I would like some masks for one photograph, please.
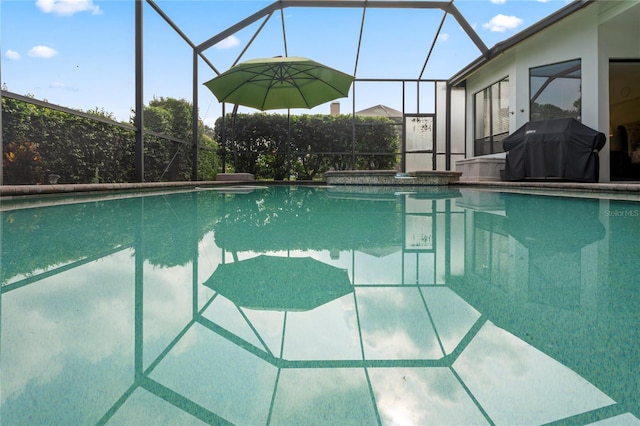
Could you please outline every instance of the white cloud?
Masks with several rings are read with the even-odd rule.
[[[438,39],[439,41],[446,42],[449,38],[449,34],[447,33],[441,33],[440,35],[439,33]]]
[[[21,55],[17,52],[10,49],[8,49],[5,54],[5,57],[8,59],[13,60],[17,60],[21,58]]]
[[[28,55],[32,57],[39,58],[43,58],[47,59],[57,55],[59,53],[55,49],[45,46],[40,45],[36,46],[29,50]]]
[[[498,14],[491,19],[488,23],[483,24],[483,28],[488,29],[492,32],[503,32],[517,28],[521,23],[522,25],[523,20],[515,16],[509,16]]]
[[[76,87],[72,85],[64,83],[58,82],[57,81],[50,84],[49,87],[53,89],[59,89],[71,91],[76,92],[80,90]]]
[[[502,4],[506,3],[506,0],[489,0],[492,2],[490,3],[497,4]]]
[[[93,4],[93,0],[37,0],[36,5],[43,13],[51,13],[62,16],[69,16],[79,12],[90,12],[95,15],[103,13],[102,12],[99,7]]]
[[[232,35],[217,43],[214,47],[217,49],[229,49],[234,47],[240,44],[240,40],[236,37]]]

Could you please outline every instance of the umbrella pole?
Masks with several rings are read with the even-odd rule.
[[[225,105],[226,105],[223,101],[222,106],[222,129],[221,133],[222,145],[222,173],[226,173],[226,118]]]
[[[232,142],[233,146],[234,164],[234,172],[237,172],[238,167],[237,162],[238,164],[238,160],[236,137],[236,121],[238,108],[238,104],[235,104],[232,113]]]
[[[290,182],[291,176],[291,168],[290,147],[290,109],[287,109],[287,163],[287,180],[289,180]]]

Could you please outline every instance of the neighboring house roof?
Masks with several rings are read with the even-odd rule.
[[[487,53],[475,60],[449,79],[449,83],[453,86],[457,86],[464,82],[469,76],[493,59],[524,40],[540,32],[579,10],[596,2],[598,0],[573,0],[571,3],[513,36],[503,41],[498,43],[488,50]]]
[[[356,111],[355,115],[362,116],[380,116],[392,118],[400,118],[403,116],[402,112],[387,106],[383,105],[377,105],[357,112]]]

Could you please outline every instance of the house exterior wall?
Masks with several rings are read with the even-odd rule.
[[[640,27],[637,20],[640,15],[640,5],[636,0],[631,1],[611,2],[602,2],[599,12],[599,29],[598,50],[599,54],[598,73],[599,77],[598,82],[599,99],[598,108],[599,112],[598,123],[600,129],[606,129],[605,134],[610,135],[610,123],[609,62],[613,59],[640,59]],[[601,181],[610,182],[610,139],[600,153],[600,169]],[[640,105],[640,97],[636,104],[631,106],[636,111]]]
[[[513,46],[497,57],[485,64],[466,79],[466,133],[465,138],[467,157],[474,157],[474,94],[505,78],[509,77],[510,93],[509,134],[529,121],[529,68],[577,59],[581,59],[582,79],[581,123],[609,135],[609,60],[613,58],[640,58],[640,24],[621,28],[616,22],[616,17],[627,12],[632,7],[639,7],[637,1],[601,1],[580,10],[560,21]],[[610,180],[609,157],[609,140],[600,153],[600,181],[606,182]]]

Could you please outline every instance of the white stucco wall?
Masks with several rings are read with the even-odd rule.
[[[508,76],[510,83],[510,106],[509,133],[513,132],[529,120],[529,68],[577,59],[581,59],[582,71],[582,106],[581,119],[582,123],[608,135],[608,67],[609,59],[615,57],[623,57],[627,58],[640,57],[640,34],[633,34],[635,43],[629,43],[629,36],[617,26],[612,26],[615,31],[600,25],[607,15],[611,17],[624,12],[633,2],[627,2],[622,6],[612,7],[610,1],[602,4],[594,4],[578,11],[556,24],[523,41],[488,63],[467,79],[466,142],[468,156],[473,156],[474,126],[473,95]],[[607,145],[601,152],[600,181],[609,181],[609,158]],[[637,31],[640,26],[636,24],[634,30]]]
[[[466,136],[468,152],[473,152],[473,97],[475,93],[508,76],[510,83],[510,94],[511,116],[509,122],[509,131],[513,132],[529,120],[529,68],[577,59],[582,60],[582,122],[591,127],[598,128],[598,48],[598,28],[597,7],[587,7],[542,32],[530,37],[487,64],[467,79],[467,125],[470,130]]]

